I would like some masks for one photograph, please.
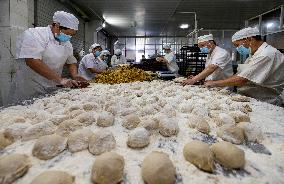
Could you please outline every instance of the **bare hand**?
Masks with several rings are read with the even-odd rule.
[[[78,82],[75,80],[73,80],[64,78],[62,79],[61,79],[60,83],[63,87],[68,88],[75,88],[79,86]]]
[[[205,80],[204,85],[207,87],[215,87],[216,85],[214,81],[210,80],[206,81]]]
[[[82,77],[77,75],[78,76],[73,77],[74,80],[78,81],[82,81],[86,82],[87,80],[86,79]]]
[[[191,79],[195,76],[191,75],[190,75],[186,78],[189,79]]]
[[[196,82],[195,81],[191,79],[186,79],[188,80],[184,80],[181,84],[184,86],[187,85],[192,85]]]

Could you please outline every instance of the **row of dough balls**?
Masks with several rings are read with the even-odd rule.
[[[244,167],[245,163],[245,156],[244,151],[238,148],[232,144],[227,142],[214,143],[210,148],[207,144],[200,141],[193,141],[185,145],[184,150],[184,156],[186,160],[203,170],[209,172],[213,172],[214,168],[214,159],[223,166],[232,169],[240,169]],[[166,153],[154,151],[145,157],[142,163],[141,174],[144,181],[148,184],[174,184],[176,177],[176,169]],[[93,183],[102,184],[117,184],[123,180],[125,162],[123,156],[120,155],[114,152],[105,152],[97,157],[93,165],[92,170],[91,179]],[[0,178],[1,184],[9,184],[15,181],[26,173],[31,166],[31,163],[27,155],[19,154],[13,154],[11,155],[0,157]],[[74,184],[75,177],[63,171],[45,171],[32,180],[31,184]]]

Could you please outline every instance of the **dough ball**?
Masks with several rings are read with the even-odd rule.
[[[180,112],[185,113],[191,113],[194,107],[192,104],[188,103],[182,103],[179,108],[180,108]]]
[[[199,132],[209,135],[210,131],[210,127],[208,123],[205,119],[201,118],[203,119],[200,119],[196,125],[196,128]]]
[[[68,117],[67,115],[52,115],[54,116],[50,118],[49,121],[51,121],[54,125],[58,125],[69,118]]]
[[[196,128],[197,124],[198,124],[203,121],[207,121],[201,116],[193,114],[190,114],[188,117],[188,124],[190,128]]]
[[[15,141],[21,139],[24,133],[25,129],[26,129],[31,126],[31,124],[25,123],[15,123],[17,124],[13,124],[8,127],[4,130],[4,136],[10,140]]]
[[[175,177],[176,173],[175,168],[172,162],[169,158],[167,154],[160,152],[158,152],[154,151],[145,157],[142,163],[142,177],[146,184],[174,184],[175,180]]]
[[[231,100],[238,102],[250,102],[250,98],[245,96],[237,95],[235,96],[230,97]]]
[[[52,158],[58,155],[65,150],[67,144],[67,140],[65,138],[55,134],[51,135],[49,135],[40,137],[36,142],[33,148],[32,152],[33,156],[34,156],[42,160],[47,160]]]
[[[230,115],[234,118],[236,123],[241,122],[250,122],[250,118],[249,115],[243,112],[239,111],[230,111],[229,114]]]
[[[75,178],[75,177],[65,172],[61,171],[44,171],[44,172],[40,174],[35,178],[32,180],[31,184],[74,184]]]
[[[244,167],[245,165],[245,155],[244,151],[240,149],[234,145],[228,142],[223,141],[223,142],[214,143],[211,147],[211,149],[214,155],[215,160],[220,164],[225,167],[231,169],[240,169]]]
[[[245,125],[244,124],[243,128],[245,136],[245,139],[250,142],[261,143],[263,141],[264,137],[264,136],[260,128],[255,126],[255,125],[249,123]]]
[[[122,125],[124,127],[128,129],[132,129],[136,128],[141,121],[139,117],[138,116],[134,114],[129,114],[131,115],[127,115],[124,119]]]
[[[87,149],[88,149],[89,141],[90,137],[94,134],[93,133],[91,130],[87,129],[81,129],[71,133],[68,138],[68,140],[67,142],[69,151],[73,153],[76,152],[81,151]]]
[[[79,129],[83,128],[83,124],[78,121],[79,120],[74,119],[71,119],[67,120],[61,123],[57,128],[55,132],[56,134],[66,137],[72,132]]]
[[[98,156],[97,157],[92,168],[92,178],[93,183],[102,184],[116,184],[120,183],[123,179],[124,167],[125,163],[124,162],[124,158],[120,155],[116,153],[112,152],[108,152],[102,154]]]
[[[133,107],[129,108],[124,108],[120,110],[121,117],[122,116],[127,116],[133,114],[137,111],[137,109]]]
[[[8,146],[12,144],[14,142],[6,137],[5,136],[3,132],[1,132],[0,135],[0,151],[4,149]]]
[[[177,122],[174,119],[164,118],[160,120],[159,125],[159,132],[162,136],[169,137],[177,135],[179,131],[179,127]]]
[[[226,113],[219,113],[217,117],[215,118],[217,126],[230,125],[235,125],[235,119],[233,117]]]
[[[168,104],[163,107],[161,112],[168,116],[169,117],[175,117],[176,115],[176,109],[170,105]]]
[[[57,127],[51,122],[47,121],[48,122],[44,122],[36,124],[26,129],[25,130],[22,138],[25,142],[26,141],[39,138],[40,137],[46,135],[50,135],[54,133]]]
[[[232,142],[230,143],[236,144],[240,144],[244,143],[245,139],[244,131],[243,129],[233,125],[234,126],[227,125],[225,125],[221,127],[217,130],[217,136],[221,138],[225,141]]]
[[[129,134],[127,142],[127,145],[132,148],[143,148],[150,144],[150,137],[149,133],[146,129],[141,127],[142,128],[137,128],[135,129]]]
[[[86,111],[92,111],[94,108],[94,104],[90,103],[87,103],[83,104],[83,109]]]
[[[209,172],[213,172],[214,168],[214,157],[212,152],[210,149],[209,145],[201,141],[195,140],[191,142],[187,144],[186,144],[183,150],[183,154],[186,160],[193,164],[200,169]]]
[[[80,115],[81,114],[85,113],[85,111],[83,110],[78,109],[80,110],[75,110],[69,113],[68,112],[68,116],[71,120],[72,119]]]
[[[93,113],[91,112],[85,112],[81,114],[76,117],[76,118],[79,122],[83,124],[83,126],[88,126],[93,124],[96,120]]]
[[[144,119],[146,120],[142,120],[142,122],[140,124],[141,126],[145,128],[145,129],[149,131],[158,129],[159,128],[159,124],[158,120],[152,119]]]
[[[27,155],[21,154],[13,154],[9,155],[0,157],[0,180],[1,184],[10,184],[17,180],[19,178],[23,176],[28,170],[31,166],[31,165],[30,161]]]
[[[98,117],[97,120],[97,125],[101,127],[108,127],[114,125],[114,121],[115,119],[113,115],[111,113],[104,111],[105,112],[101,112]]]
[[[99,155],[105,152],[111,151],[111,150],[115,148],[116,144],[116,141],[112,133],[113,132],[111,132],[107,130],[100,130],[96,132],[95,132],[93,136],[90,137],[89,144],[89,149],[90,153],[94,154],[95,155]]]

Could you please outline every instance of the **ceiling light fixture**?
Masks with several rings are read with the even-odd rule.
[[[271,23],[267,23],[266,26],[268,28],[272,28],[274,26],[273,22],[269,22]]]
[[[187,24],[181,24],[180,27],[181,29],[185,29],[189,28],[189,25]]]
[[[104,22],[103,21],[102,27],[105,28],[106,27],[106,23]]]

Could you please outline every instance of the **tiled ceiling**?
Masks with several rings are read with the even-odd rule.
[[[91,19],[96,19],[100,18],[106,20],[107,24],[106,30],[112,34],[119,36],[159,36],[163,35],[174,36],[184,36],[193,30],[194,26],[194,14],[189,12],[197,12],[198,27],[210,30],[234,29],[238,29],[244,26],[244,21],[247,19],[260,14],[278,6],[284,4],[284,0],[83,0],[77,1],[73,0],[72,2],[75,3],[89,15]],[[186,30],[180,30],[179,25],[185,22],[191,26]]]

